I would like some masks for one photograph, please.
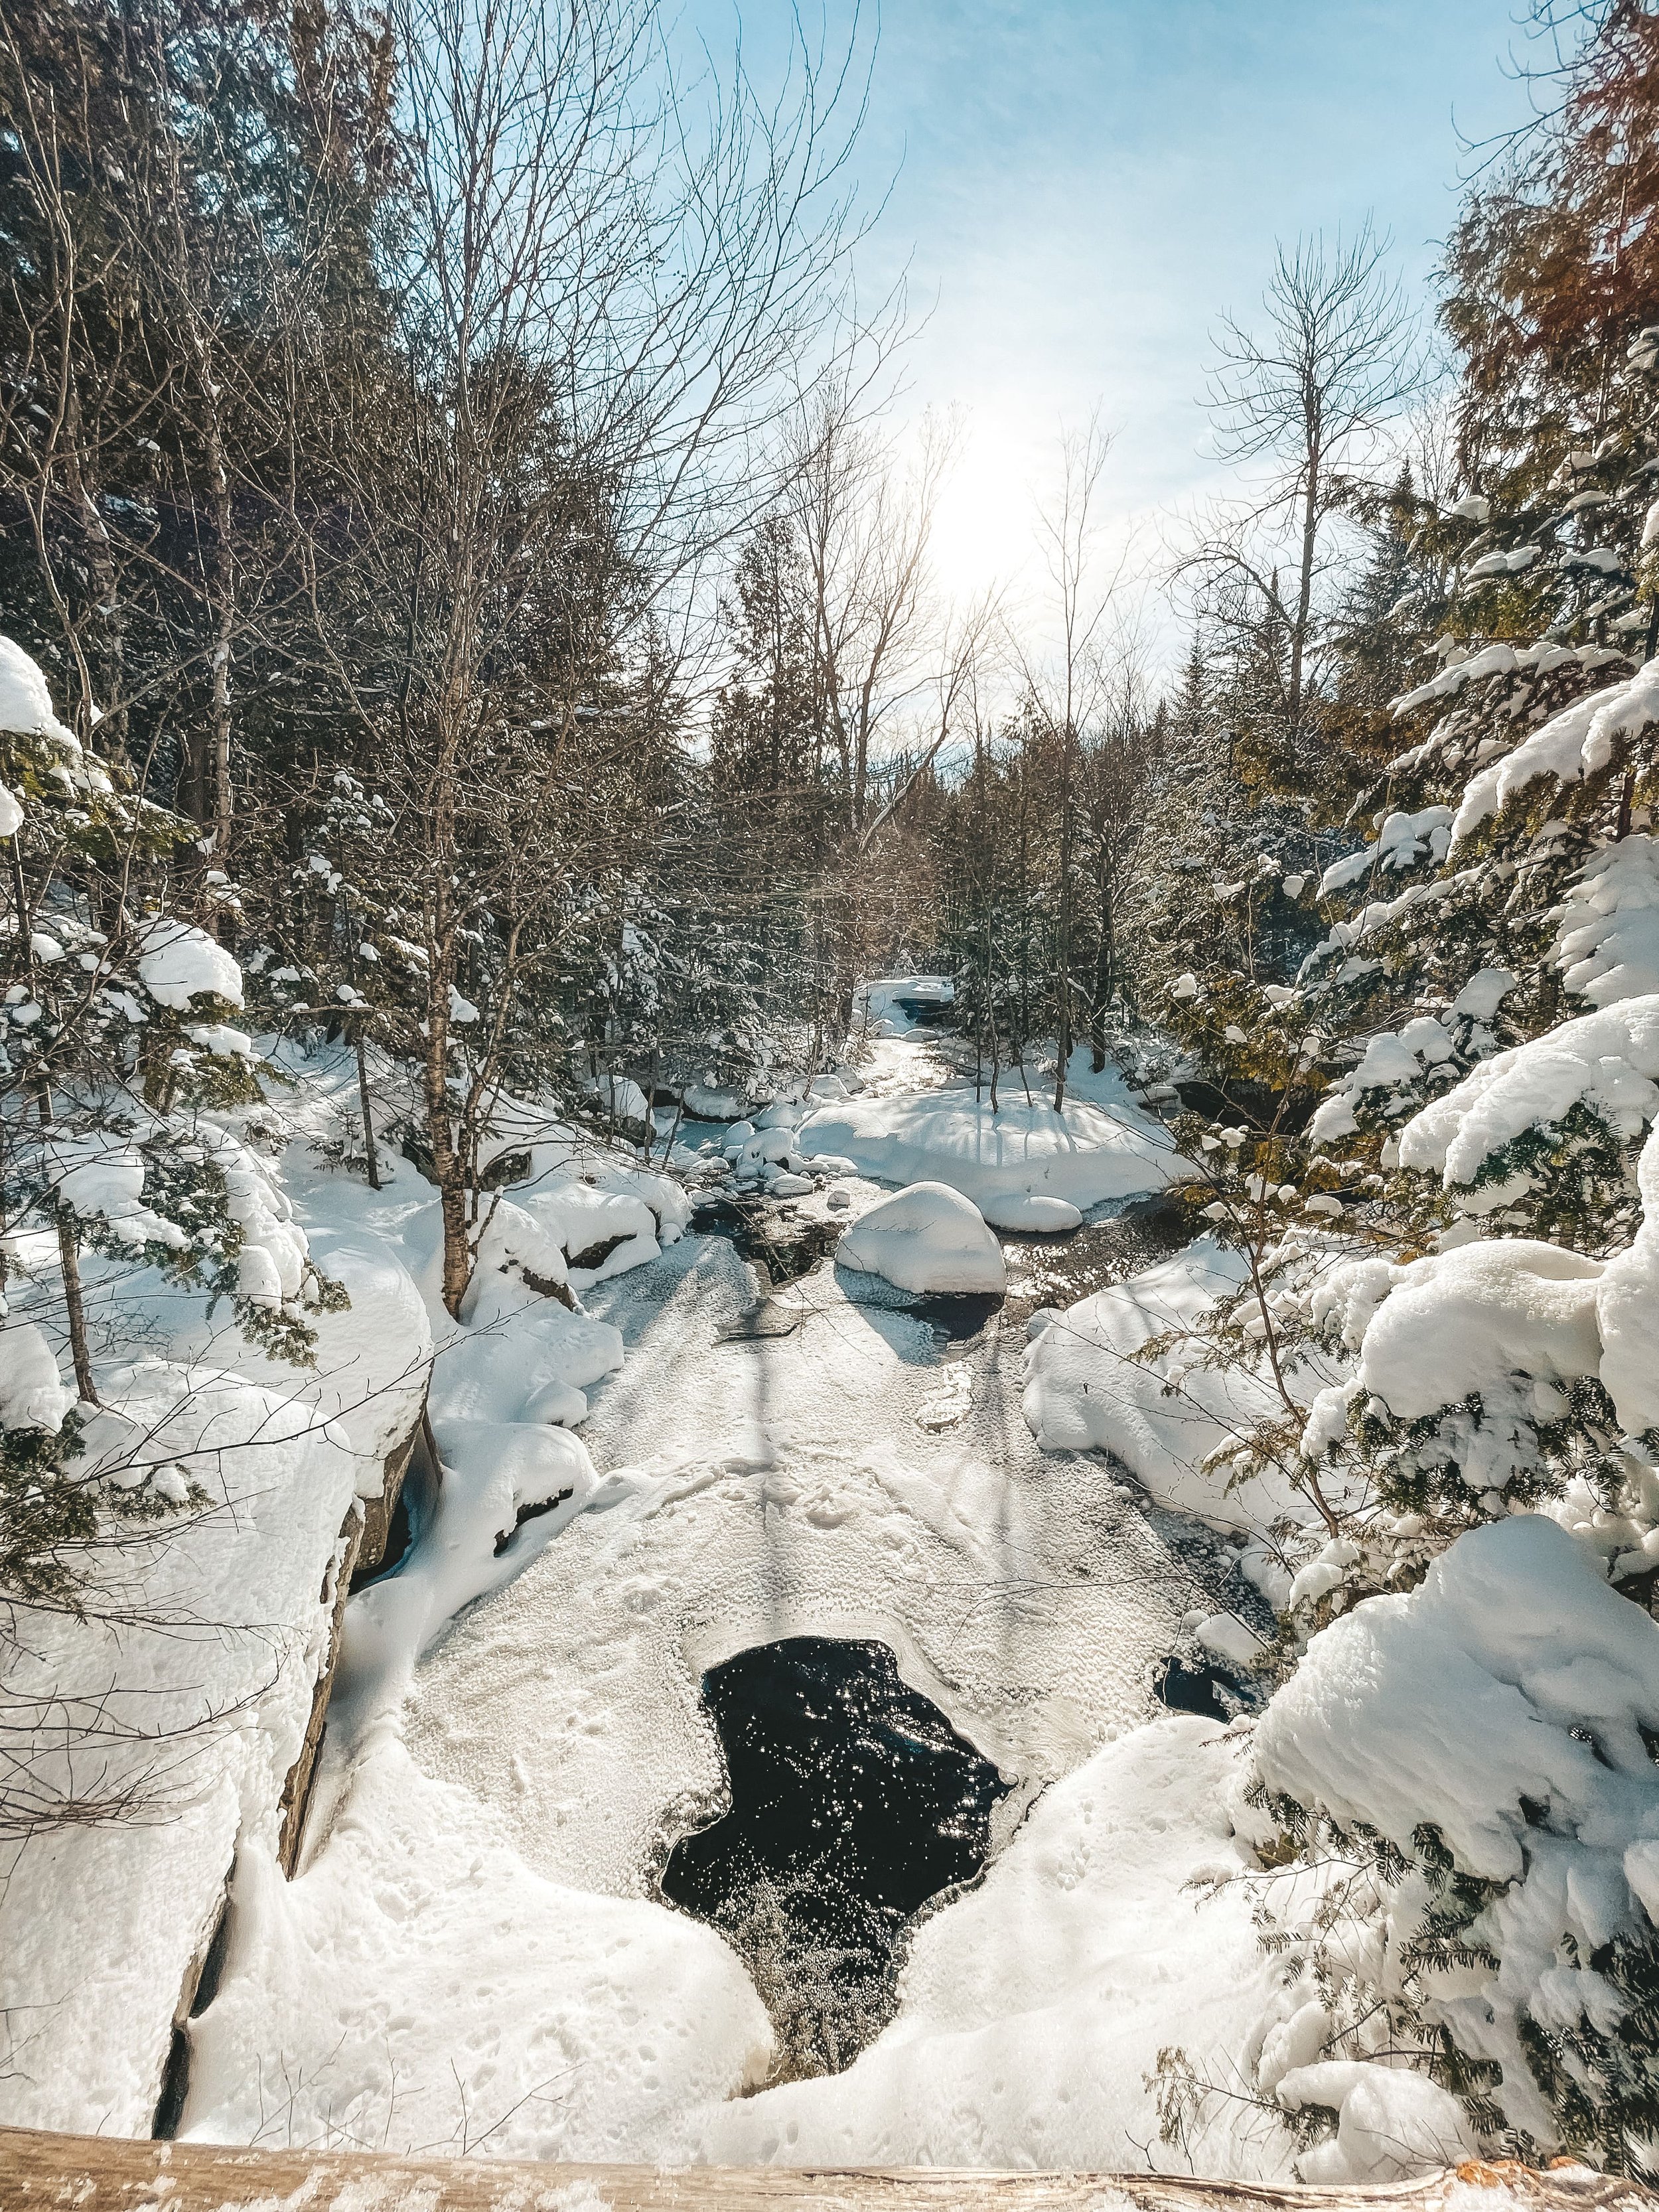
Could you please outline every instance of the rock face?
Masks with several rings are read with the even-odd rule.
[[[389,1531],[416,1447],[425,1443],[434,1474],[440,1463],[431,1446],[427,1413],[423,1406],[419,1420],[385,1458],[383,1486],[378,1495],[354,1499],[347,1512],[321,1593],[321,1601],[331,1607],[328,1638],[313,1692],[310,1715],[300,1753],[287,1777],[280,1802],[282,1823],[277,1859],[289,1878],[295,1870],[337,1660],[345,1606],[356,1573],[378,1566],[385,1554]]]
[[[838,1267],[876,1273],[896,1287],[919,1294],[942,1293],[1002,1294],[1007,1285],[1001,1249],[977,1206],[962,1194],[940,1182],[916,1182],[868,1209],[842,1238],[836,1255]]]

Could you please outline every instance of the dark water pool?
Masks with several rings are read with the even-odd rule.
[[[836,2071],[850,2062],[892,2014],[896,1977],[907,1923],[927,1900],[980,1874],[988,1856],[991,1809],[1011,1786],[931,1702],[901,1680],[892,1650],[878,1643],[799,1637],[748,1650],[703,1675],[702,1698],[722,1741],[732,1796],[726,1814],[675,1844],[661,1881],[665,1897],[720,1929],[744,1958],[772,2014],[781,2049],[778,2079]]]

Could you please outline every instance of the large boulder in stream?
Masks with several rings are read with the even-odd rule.
[[[974,1202],[944,1183],[923,1181],[881,1200],[865,1212],[842,1238],[835,1254],[838,1267],[878,1274],[896,1287],[918,1294],[955,1293],[1003,1294],[1006,1287],[1006,1267],[999,1243]]]

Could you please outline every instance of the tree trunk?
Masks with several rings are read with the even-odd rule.
[[[369,1187],[377,1191],[381,1188],[378,1168],[378,1161],[367,1066],[364,1028],[360,1021],[356,1028],[356,1051],[360,1098],[366,1153],[367,1175]]]
[[[60,1217],[58,1223],[58,1237],[64,1291],[73,1367],[81,1399],[94,1407],[100,1403],[93,1380],[76,1236],[67,1222]]]
[[[1306,643],[1310,622],[1318,526],[1319,459],[1311,453],[1307,460],[1307,484],[1304,496],[1297,619],[1291,632],[1288,707],[1292,733],[1300,729]]]

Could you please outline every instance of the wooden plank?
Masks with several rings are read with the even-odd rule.
[[[1650,2212],[1659,2197],[1632,2182],[1607,2179],[1580,2166],[1549,2170],[1474,2164],[1414,2181],[1383,2186],[1329,2189],[1211,2181],[1181,2176],[863,2168],[838,2169],[537,2164],[503,2160],[410,2159],[335,2151],[278,2150],[69,2136],[0,2128],[0,2212],[1455,2212],[1460,2183],[1510,2191],[1518,2212]]]

